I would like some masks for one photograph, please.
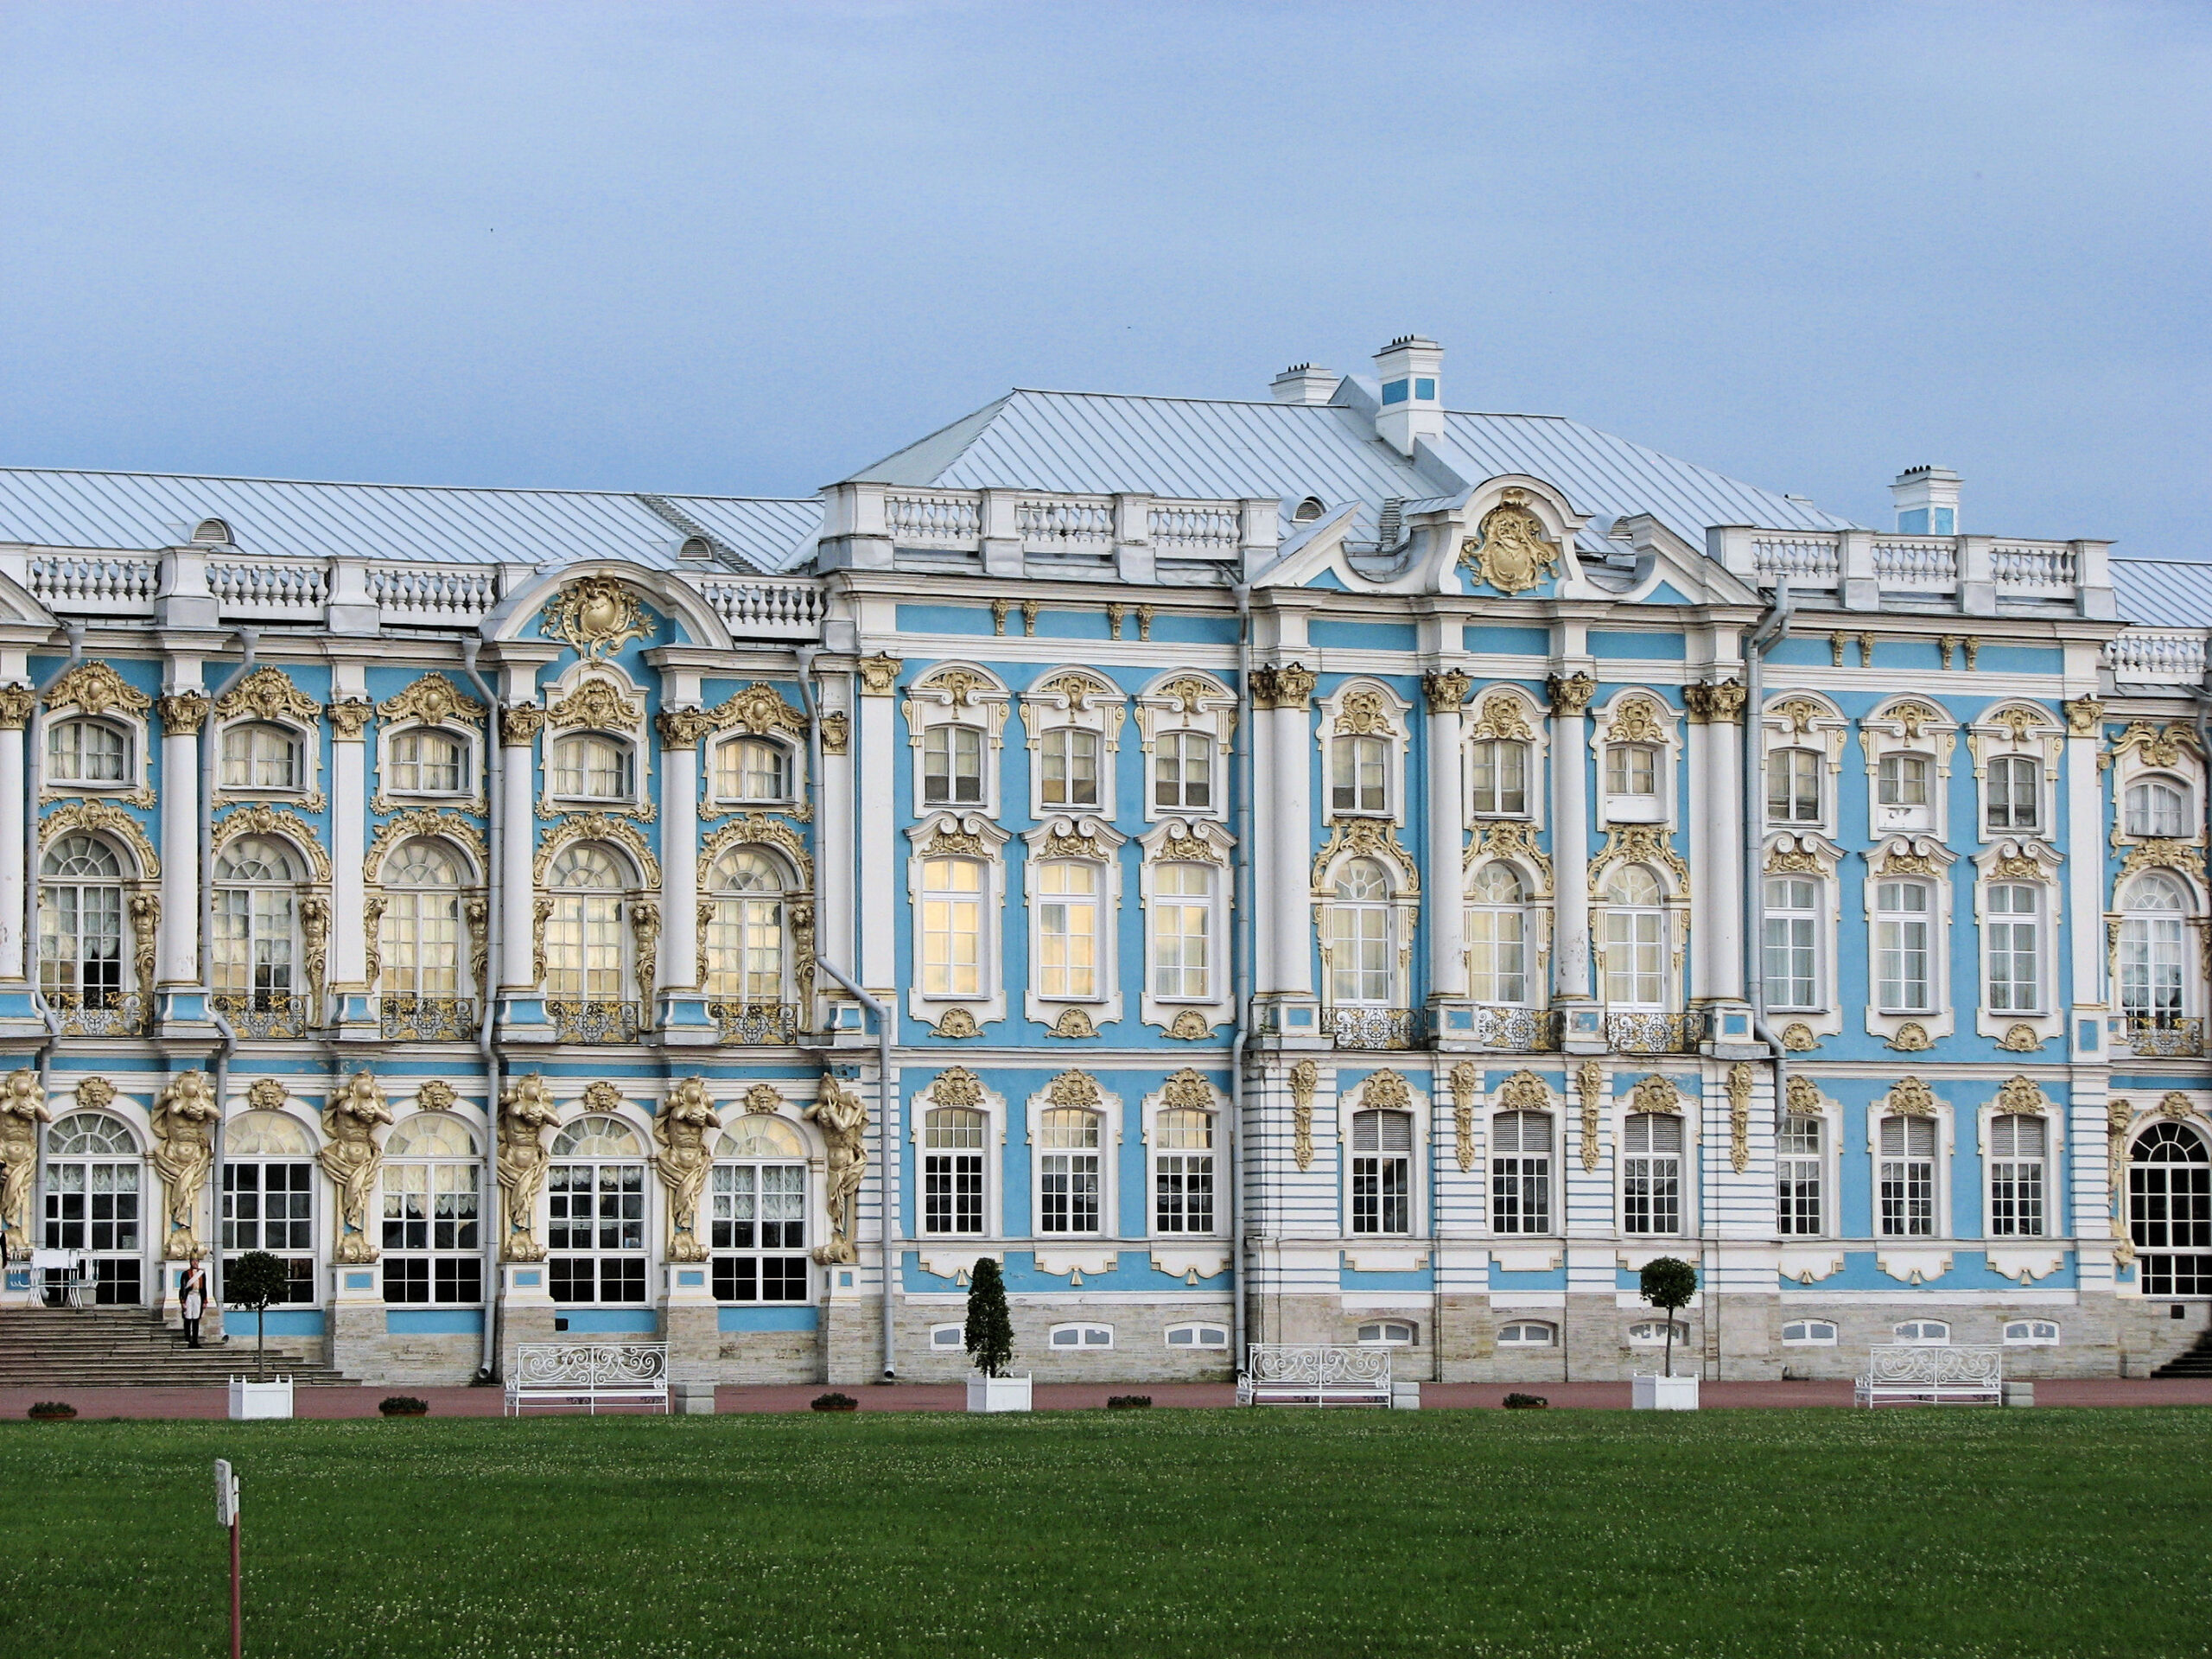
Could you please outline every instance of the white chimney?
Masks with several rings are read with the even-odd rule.
[[[1311,406],[1327,405],[1336,391],[1342,377],[1307,362],[1291,365],[1275,378],[1269,387],[1274,402]]]
[[[1891,486],[1897,512],[1898,533],[1949,537],[1959,533],[1957,517],[1961,480],[1959,475],[1942,467],[1919,466],[1900,474]]]
[[[1404,455],[1412,455],[1416,439],[1440,439],[1445,429],[1440,375],[1442,348],[1431,340],[1417,335],[1406,335],[1395,340],[1372,359],[1381,386],[1381,406],[1376,420],[1377,435]]]

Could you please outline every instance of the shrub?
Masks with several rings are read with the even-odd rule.
[[[963,1332],[964,1346],[976,1370],[988,1378],[1003,1376],[1013,1355],[1013,1333],[1000,1264],[985,1256],[977,1260],[972,1270]]]
[[[74,1419],[79,1414],[73,1406],[63,1402],[49,1401],[35,1402],[29,1407],[27,1414],[30,1419],[52,1420]]]
[[[242,1255],[226,1268],[222,1279],[226,1298],[231,1305],[252,1310],[257,1313],[257,1378],[266,1377],[264,1336],[267,1310],[289,1294],[289,1274],[285,1262],[266,1251],[251,1251]]]
[[[1128,1409],[1148,1408],[1153,1405],[1152,1397],[1147,1395],[1122,1395],[1109,1397],[1106,1403],[1109,1409]]]
[[[1644,1265],[1640,1274],[1640,1294],[1646,1302],[1663,1311],[1667,1320],[1664,1374],[1671,1377],[1671,1353],[1675,1312],[1688,1304],[1696,1294],[1698,1281],[1696,1269],[1689,1263],[1675,1257],[1658,1257]]]
[[[849,1412],[858,1409],[858,1401],[854,1397],[841,1392],[830,1391],[817,1396],[810,1403],[813,1410],[819,1412]]]
[[[380,1402],[378,1410],[385,1417],[414,1416],[428,1415],[429,1408],[428,1402],[418,1397],[402,1395],[387,1396]]]
[[[1549,1403],[1547,1397],[1516,1391],[1509,1393],[1504,1396],[1503,1406],[1508,1409],[1547,1408]]]

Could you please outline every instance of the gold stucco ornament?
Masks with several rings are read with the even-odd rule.
[[[205,1252],[194,1231],[200,1192],[213,1166],[212,1126],[220,1115],[210,1079],[206,1072],[195,1071],[181,1074],[159,1092],[150,1116],[156,1147],[152,1162],[163,1184],[166,1224],[162,1252],[167,1260],[190,1260]]]
[[[650,639],[653,627],[644,607],[628,587],[611,576],[588,576],[566,583],[543,612],[543,631],[569,643],[580,655],[596,658],[617,651],[632,641]]]
[[[1464,542],[1459,561],[1481,581],[1508,594],[1531,588],[1558,569],[1559,550],[1545,538],[1541,521],[1524,505],[1525,496],[1520,491],[1508,491],[1503,502],[1484,515],[1477,537]]]
[[[668,1260],[677,1262],[696,1262],[708,1259],[708,1246],[696,1228],[699,1205],[712,1164],[712,1154],[706,1144],[707,1132],[721,1128],[721,1121],[709,1101],[704,1079],[696,1076],[679,1080],[672,1089],[653,1125],[653,1135],[661,1149],[653,1160],[668,1198]]]
[[[517,1079],[499,1102],[498,1179],[504,1205],[501,1259],[509,1262],[542,1261],[546,1251],[535,1237],[535,1206],[544,1179],[549,1157],[542,1138],[544,1129],[557,1122],[559,1114],[540,1075],[531,1074]]]
[[[370,1209],[384,1155],[374,1135],[378,1125],[388,1126],[394,1121],[380,1086],[366,1070],[356,1073],[334,1096],[322,1115],[327,1142],[317,1154],[317,1162],[333,1181],[338,1200],[338,1235],[334,1243],[333,1260],[340,1264],[366,1264],[378,1258],[375,1238],[369,1228]]]
[[[31,1251],[30,1192],[36,1167],[38,1126],[52,1120],[36,1071],[22,1068],[10,1073],[0,1090],[0,1225],[4,1225],[4,1255],[9,1261],[28,1260]]]
[[[829,1150],[825,1198],[832,1238],[814,1252],[816,1261],[824,1263],[851,1263],[858,1258],[853,1241],[856,1228],[855,1206],[868,1163],[866,1136],[870,1117],[865,1103],[831,1077],[824,1077],[817,1102],[801,1114],[817,1125]]]

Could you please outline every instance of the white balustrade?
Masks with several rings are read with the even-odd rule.
[[[1990,556],[1992,581],[2000,592],[2015,597],[2071,596],[2076,584],[2076,559],[2073,550],[2063,543],[2024,544],[2001,543],[1993,547]]]
[[[1157,554],[1161,556],[1217,557],[1234,556],[1241,543],[1240,509],[1234,505],[1154,505],[1149,511],[1148,535]]]
[[[1793,584],[1811,587],[1834,587],[1839,578],[1840,568],[1840,538],[1834,535],[1787,536],[1755,531],[1752,540],[1756,571],[1761,578],[1788,581]]]
[[[887,494],[882,500],[886,529],[892,540],[898,544],[944,548],[974,548],[982,535],[982,502],[978,494]]]
[[[826,602],[821,587],[810,580],[780,582],[705,581],[698,584],[708,602],[737,635],[812,639],[819,635]]]
[[[499,600],[497,572],[488,569],[461,566],[371,566],[366,573],[367,591],[378,606],[380,620],[387,625],[443,626],[473,622],[494,608]]]
[[[1906,539],[1877,538],[1872,546],[1873,565],[1880,588],[1886,591],[1950,591],[1956,586],[1957,560],[1955,541],[1948,537],[1918,537]]]
[[[2206,637],[2201,632],[2184,633],[2155,632],[2132,629],[2112,640],[2105,646],[2105,661],[2119,682],[2194,684],[2202,682],[2206,664]]]
[[[28,564],[30,592],[54,610],[110,614],[150,612],[159,583],[159,564],[156,560],[104,557],[95,555],[57,555],[32,558]]]
[[[327,567],[321,563],[211,563],[207,569],[207,584],[224,614],[318,620],[329,594],[330,579]]]
[[[1109,550],[1113,542],[1113,509],[1110,500],[1076,499],[1023,499],[1015,504],[1015,524],[1024,550],[1049,554],[1097,554]]]

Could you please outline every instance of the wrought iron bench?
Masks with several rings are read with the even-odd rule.
[[[1252,1344],[1248,1345],[1247,1363],[1237,1378],[1237,1402],[1240,1406],[1271,1403],[1372,1404],[1388,1408],[1392,1405],[1391,1354],[1388,1349],[1315,1344]]]
[[[518,1344],[505,1387],[506,1415],[518,1415],[525,1408],[582,1406],[594,1415],[599,1404],[658,1406],[664,1414],[669,1411],[670,1395],[664,1343],[557,1343]]]
[[[2002,1349],[1997,1346],[1900,1345],[1871,1348],[1867,1372],[1855,1380],[1854,1404],[1869,1407],[1885,1403],[2003,1403]]]

